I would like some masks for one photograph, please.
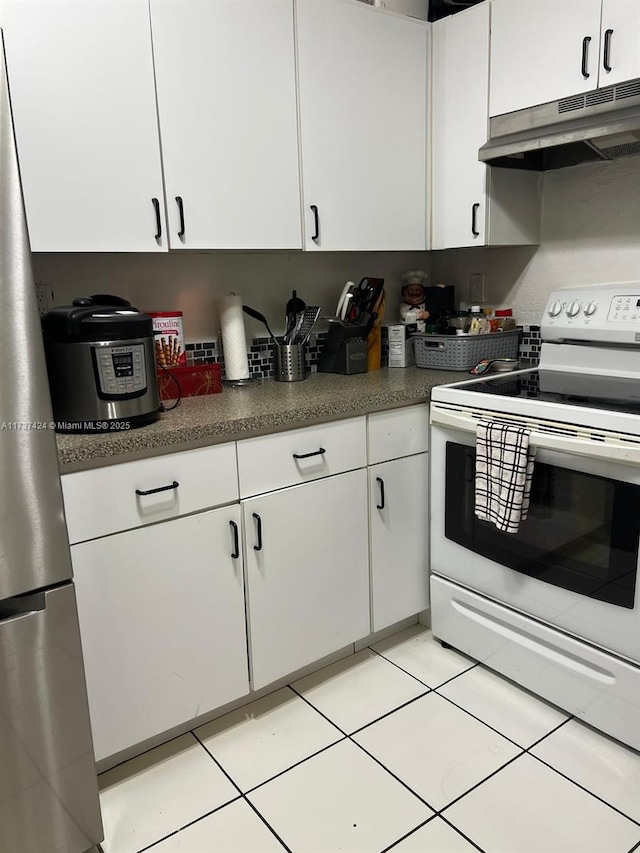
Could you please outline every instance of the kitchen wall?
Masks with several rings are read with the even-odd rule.
[[[432,283],[454,284],[459,298],[467,298],[469,274],[477,272],[486,274],[485,305],[493,307],[514,307],[517,321],[524,324],[539,324],[549,294],[552,289],[611,281],[640,280],[640,157],[631,157],[607,163],[585,165],[545,173],[543,187],[542,238],[540,247],[451,250],[431,253]]]
[[[349,280],[357,282],[364,276],[384,277],[387,297],[386,322],[397,322],[403,271],[415,268],[429,270],[429,256],[426,252],[400,253],[313,253],[275,252],[180,252],[167,254],[34,254],[34,278],[50,283],[54,289],[56,304],[69,304],[75,296],[99,293],[113,293],[127,298],[140,310],[181,310],[184,314],[185,336],[188,341],[215,340],[219,326],[217,300],[231,291],[241,296],[244,302],[265,314],[276,334],[284,332],[284,306],[294,287],[307,303],[321,305],[324,313],[333,314],[344,283]],[[245,323],[248,338],[266,335],[264,326],[246,316]],[[318,324],[317,331],[322,331],[327,325]]]

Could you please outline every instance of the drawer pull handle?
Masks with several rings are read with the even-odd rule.
[[[610,72],[612,69],[610,62],[610,58],[611,38],[613,34],[613,29],[607,29],[605,33],[604,44],[604,49],[603,66],[606,72]]]
[[[178,232],[178,237],[184,239],[185,231],[184,205],[182,197],[176,195],[175,200],[178,207],[180,225],[180,229]]]
[[[310,205],[310,208],[313,213],[314,217],[314,226],[315,232],[310,239],[317,243],[319,236],[319,218],[318,209],[317,205]]]
[[[179,483],[174,480],[172,484],[148,490],[144,490],[136,489],[135,491],[136,495],[143,496],[159,493],[165,491],[176,489],[179,487]]]
[[[256,520],[257,528],[257,544],[253,546],[254,551],[261,551],[263,547],[262,536],[262,523],[261,518],[258,514],[254,512],[252,517]]]
[[[327,451],[321,447],[316,451],[304,454],[300,454],[294,453],[293,456],[294,459],[303,459],[308,458],[319,455],[324,455]]]
[[[376,482],[378,483],[380,490],[380,503],[376,505],[378,510],[383,510],[385,507],[385,493],[384,482],[382,478],[376,476]]]
[[[590,36],[586,36],[583,38],[582,49],[582,54],[581,71],[582,75],[585,80],[589,78],[590,74],[587,69],[588,57],[588,48],[589,44],[592,40]]]
[[[477,223],[476,219],[480,204],[475,202],[472,206],[471,228],[471,232],[474,237],[478,237],[480,233],[477,229]]]
[[[156,222],[156,228],[155,239],[158,240],[162,237],[162,231],[160,210],[160,206],[158,198],[152,198],[152,203],[154,207]]]
[[[229,523],[232,529],[233,534],[234,550],[230,556],[234,559],[238,559],[240,555],[239,544],[238,525],[234,521],[230,521]]]

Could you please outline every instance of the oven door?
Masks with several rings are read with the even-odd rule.
[[[467,417],[446,416],[447,425],[438,422],[432,410],[431,445],[431,571],[594,644],[640,662],[640,608],[637,578],[640,529],[640,466],[608,459],[605,446],[594,441],[592,454],[586,441],[571,443],[571,439],[548,436],[548,443],[557,449],[545,448],[546,436],[535,435],[536,454],[529,512],[516,534],[502,533],[492,524],[475,517],[475,421]]]

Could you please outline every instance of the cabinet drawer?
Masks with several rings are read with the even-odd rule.
[[[238,465],[241,497],[246,497],[314,480],[366,466],[366,435],[365,416],[347,420],[250,439],[238,442]]]
[[[374,464],[427,451],[428,445],[429,408],[427,403],[404,408],[368,415],[368,464]]]
[[[234,442],[222,445],[162,456],[62,476],[62,483],[69,537],[72,544],[238,500],[237,468]]]

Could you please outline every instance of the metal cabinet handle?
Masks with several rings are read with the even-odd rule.
[[[234,550],[230,556],[234,559],[238,559],[240,555],[239,544],[238,525],[234,521],[230,521],[229,523],[231,527],[233,535]]]
[[[604,39],[603,66],[606,72],[610,72],[612,68],[610,64],[610,56],[611,38],[613,34],[613,29],[607,29],[605,32]]]
[[[317,451],[309,452],[311,453],[301,454],[293,453],[293,459],[303,459],[308,458],[319,455],[324,455],[327,451],[321,446]]]
[[[174,480],[172,484],[167,485],[153,489],[147,490],[142,490],[136,489],[135,491],[136,495],[143,496],[159,493],[164,491],[176,489],[179,487],[179,483]]]
[[[257,530],[256,528],[257,536],[257,544],[253,546],[254,551],[261,551],[263,547],[262,534],[262,523],[261,518],[258,514],[254,512],[252,517],[256,520]]]
[[[318,207],[315,205],[310,205],[310,209],[311,209],[314,215],[314,224],[315,232],[311,238],[315,243],[319,238],[319,220]]]
[[[180,219],[180,230],[178,231],[178,235],[181,239],[185,234],[184,206],[182,197],[176,195],[175,200],[178,206],[179,215]]]
[[[156,228],[155,239],[158,240],[161,238],[162,234],[161,220],[160,213],[160,206],[158,198],[153,198],[151,199],[154,207],[156,220]]]
[[[381,477],[376,477],[376,482],[378,483],[380,490],[380,503],[376,505],[378,510],[383,510],[385,507],[385,491],[384,482]]]
[[[480,203],[474,203],[472,206],[471,231],[473,236],[479,236],[479,232],[480,233],[477,229],[476,219],[477,217],[477,212],[480,206]]]
[[[584,79],[588,79],[590,75],[587,70],[588,52],[588,46],[591,40],[591,36],[586,36],[583,38],[582,49],[582,53],[581,72]]]

